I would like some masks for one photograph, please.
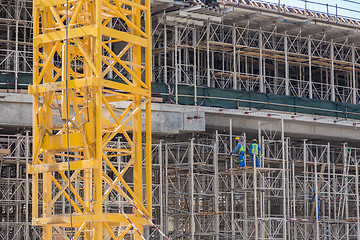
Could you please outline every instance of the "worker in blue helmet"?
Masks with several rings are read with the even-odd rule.
[[[260,167],[259,161],[259,157],[260,155],[261,149],[257,143],[257,140],[255,139],[253,139],[249,149],[249,153],[252,161],[252,165],[255,166],[254,162],[255,164],[256,162],[256,167]]]
[[[231,155],[237,152],[238,150],[238,156],[239,168],[244,167],[246,166],[245,161],[246,155],[245,157],[246,151],[245,147],[242,143],[240,139],[240,137],[236,137],[235,140],[237,143],[236,147],[235,148],[230,154]],[[235,161],[236,163],[236,160]]]

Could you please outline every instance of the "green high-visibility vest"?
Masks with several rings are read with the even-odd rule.
[[[254,143],[252,145],[252,152],[251,153],[256,156],[258,156],[258,144]]]
[[[240,147],[239,152],[240,155],[243,150],[245,153],[245,149],[244,145],[241,145],[241,149]]]

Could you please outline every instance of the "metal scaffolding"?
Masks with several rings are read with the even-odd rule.
[[[0,87],[14,88],[17,91],[19,85],[24,85],[18,81],[21,74],[31,74],[32,72],[32,21],[32,0],[13,0],[9,1],[1,0],[0,3],[0,72],[4,74],[5,73],[9,76],[13,76],[14,82],[1,82]]]
[[[231,130],[204,136],[183,136],[175,140],[156,138],[152,148],[153,174],[153,221],[165,234],[173,239],[314,239],[358,239],[360,235],[359,221],[360,217],[359,172],[359,163],[360,149],[343,144],[306,140],[293,140],[286,134],[286,122],[276,120],[271,123],[260,122],[258,135],[235,133]],[[31,201],[31,189],[32,183],[25,172],[26,160],[31,158],[31,138],[24,135],[1,135],[1,149],[10,149],[12,154],[7,154],[2,157],[0,187],[2,195],[0,199],[1,212],[0,239],[12,239],[16,240],[41,239],[41,229],[31,226]],[[233,138],[240,135],[248,150],[251,138],[259,138],[262,151],[259,168],[254,168],[247,154],[245,168],[238,168],[233,158],[228,157],[234,147]],[[145,227],[144,234],[145,239],[164,239],[154,227]],[[121,169],[127,164],[127,156],[117,156],[110,159],[114,167]],[[59,214],[68,212],[65,196],[56,204],[55,212]],[[118,196],[118,203],[124,210],[132,208],[124,198]],[[110,148],[125,147],[127,143],[119,140],[109,143]],[[103,207],[107,210],[116,211],[116,205],[108,200]],[[110,174],[111,170],[103,164],[104,172]],[[126,174],[125,179],[132,178]]]
[[[31,162],[32,152],[32,138],[27,131],[27,134],[5,135],[0,135],[0,197],[0,215],[1,219],[0,226],[0,240],[29,240],[42,239],[42,229],[32,225],[32,192],[31,194],[32,182],[31,177],[27,171],[27,165]],[[163,175],[161,162],[161,149],[162,143],[154,144],[152,148],[153,155],[153,174],[154,178],[153,183],[153,221],[159,229],[164,229],[160,222],[164,222],[162,213],[163,211],[162,196],[160,193],[162,188],[161,184]],[[153,227],[146,226],[144,230],[144,237],[147,239],[160,239],[161,236],[157,230]],[[60,214],[66,213],[67,205],[66,198],[61,196],[61,201],[56,203],[55,213]],[[127,163],[123,156],[118,156],[111,159],[115,167],[119,169],[123,168]],[[118,204],[123,209],[129,210],[132,206],[125,200],[121,197],[118,197]],[[115,148],[121,146],[125,146],[127,142],[121,142],[120,138],[116,141],[112,141],[108,146]],[[108,210],[115,211],[116,205],[112,201],[108,201],[103,206]],[[107,169],[107,165],[103,164],[104,171],[109,173],[112,170]],[[42,196],[39,197],[39,207],[42,207]],[[61,238],[57,234],[56,239]],[[125,188],[119,185],[123,190]],[[144,157],[143,161],[147,161]],[[126,179],[130,178],[127,175]],[[145,152],[145,145],[143,149]],[[56,192],[52,194],[55,196]]]
[[[159,14],[154,18],[157,25],[154,32],[153,47],[154,82],[164,82],[173,86],[172,93],[179,99],[178,85],[186,85],[193,86],[195,90],[194,103],[199,105],[196,94],[196,89],[203,86],[227,89],[233,89],[302,97],[313,99],[337,101],[347,103],[358,104],[360,99],[358,83],[359,79],[360,49],[356,44],[357,30],[344,32],[331,32],[331,26],[315,29],[311,19],[303,20],[291,24],[281,16],[272,18],[261,15],[256,10],[246,15],[235,18],[235,11],[223,15],[208,8],[199,6],[195,6],[188,9]],[[207,20],[199,20],[199,13]],[[184,16],[184,10],[189,15]],[[260,19],[255,22],[254,18]]]
[[[103,66],[94,65],[95,50],[89,55],[84,51],[91,48],[90,40],[77,36],[69,40],[69,51],[60,48],[60,44],[66,45],[64,39],[58,36],[57,43],[44,38],[45,44],[36,56],[42,66],[32,69],[32,35],[31,0],[0,1],[0,22],[2,37],[0,41],[0,72],[14,74],[17,90],[19,75],[34,72],[37,78],[48,65],[53,67],[42,76],[50,77],[47,85],[30,88],[38,107],[34,108],[35,122],[46,122],[46,111],[54,116],[52,123],[34,133],[63,145],[41,145],[57,155],[52,158],[39,151],[40,139],[33,145],[29,135],[0,135],[0,240],[42,239],[43,230],[30,224],[34,216],[38,222],[49,219],[35,217],[38,213],[54,217],[72,214],[77,218],[73,228],[56,219],[53,229],[47,229],[55,239],[76,234],[86,239],[93,237],[94,226],[85,222],[83,228],[79,219],[83,212],[92,213],[94,203],[89,180],[97,183],[97,194],[101,195],[102,205],[97,205],[97,212],[120,215],[124,212],[138,220],[136,227],[147,221],[134,209],[130,196],[164,233],[174,239],[360,239],[359,149],[343,143],[297,138],[288,134],[285,120],[271,120],[259,123],[258,133],[248,132],[244,133],[234,132],[230,121],[229,128],[205,135],[181,133],[175,138],[156,136],[153,145],[140,131],[134,132],[132,123],[141,125],[140,109],[146,104],[150,108],[150,94],[143,85],[150,86],[150,72],[146,73],[148,82],[138,82],[136,86],[128,86],[127,91],[136,93],[135,99],[114,90],[121,84],[142,79],[145,61],[135,57],[145,54],[145,49],[116,42],[115,29],[126,29],[126,34],[135,34],[136,43],[146,45],[146,54],[150,54],[150,35],[149,24],[145,35],[143,26],[134,28],[133,18],[123,21],[112,17],[123,15],[118,11],[108,14],[114,10],[113,1],[103,1],[106,17],[114,18],[104,22],[107,34],[97,54]],[[308,12],[299,13],[271,5],[258,5],[252,1],[224,1],[221,7],[206,7],[198,1],[198,5],[191,6],[178,0],[171,10],[153,11],[152,40],[153,81],[169,84],[169,93],[176,96],[175,104],[181,95],[177,88],[180,84],[194,87],[193,104],[201,105],[197,98],[197,88],[210,87],[286,95],[359,104],[360,49],[357,43],[359,22],[351,22],[341,18],[334,20],[319,13],[313,18]],[[71,165],[72,181],[64,173],[67,167],[64,140],[53,134],[59,130],[64,136],[67,126],[78,142],[94,145],[95,141],[104,155],[99,157],[96,180],[92,171],[80,170],[82,174],[74,174],[75,166]],[[245,168],[240,169],[229,154],[235,147],[234,136],[240,136],[248,151],[252,138],[258,139],[262,152],[259,167],[253,167],[248,155]],[[59,165],[45,165],[62,171],[47,173],[48,185],[35,177],[36,193],[46,190],[46,202],[41,194],[32,197],[32,182],[26,171],[27,161],[33,157],[31,148],[36,145],[36,161],[56,160]],[[53,19],[43,31],[54,31],[54,36],[63,31],[65,6],[50,6],[52,1],[36,1],[46,5],[47,13]],[[66,73],[61,72],[59,66],[70,64],[73,85],[68,90],[72,107],[80,105],[79,112],[66,109],[64,84],[52,82]],[[107,239],[126,232],[139,238],[134,227],[123,219],[126,225],[103,224],[107,229],[97,226]],[[83,146],[71,145],[70,162],[85,166],[96,158],[85,158]],[[95,102],[100,102],[97,115],[106,137],[102,147],[100,138],[95,139],[88,123],[94,123]],[[165,239],[154,227],[145,226],[143,236],[147,239]],[[149,8],[124,0],[126,7],[120,10],[131,15],[129,9],[139,7],[150,19]],[[104,79],[106,85],[103,92],[95,91],[98,86],[93,78],[95,69]],[[71,1],[72,11],[85,2],[91,5],[94,1]],[[35,176],[46,169],[38,165],[30,169]],[[131,105],[110,103],[118,100],[132,100]],[[145,195],[136,199],[132,193],[135,188]],[[66,51],[73,57],[69,64],[64,61]],[[92,14],[80,14],[80,23]],[[314,19],[330,22],[313,25]],[[145,178],[148,183],[152,177],[152,184],[145,190]],[[148,142],[147,146],[132,143],[135,136],[137,143]],[[133,158],[137,159],[136,171],[132,164]],[[43,201],[53,207],[48,212]],[[142,19],[136,23],[142,25],[145,15],[140,14]],[[32,212],[32,199],[37,203]],[[120,131],[123,138],[114,137]],[[75,24],[73,29],[85,27]],[[156,0],[153,6],[160,6]],[[91,157],[94,151],[89,147]],[[152,159],[152,169],[148,168]]]
[[[219,222],[218,216],[219,212],[219,208],[217,199],[218,195],[217,157],[214,144],[210,144],[202,143],[201,139],[196,140],[192,138],[188,142],[178,143],[169,143],[165,144],[165,217],[167,220],[166,231],[171,238],[192,239],[212,239],[218,234]]]
[[[235,145],[231,142],[235,134],[230,130],[228,134],[215,134],[211,137],[190,139],[189,142],[165,143],[165,167],[163,199],[165,199],[164,214],[163,218],[168,220],[163,229],[170,236],[177,239],[342,239],[359,239],[359,198],[358,149],[350,148],[345,144],[339,146],[328,143],[313,143],[309,140],[293,141],[286,135],[286,123],[282,120],[269,123],[259,123],[259,132],[258,137],[263,153],[260,160],[260,167],[253,167],[249,158],[246,159],[246,167],[239,169],[228,155]],[[243,143],[249,142],[250,138],[241,133]]]
[[[41,233],[40,229],[31,225],[31,190],[31,182],[26,169],[27,164],[31,161],[31,145],[32,139],[27,132],[26,135],[16,134],[18,135],[0,135],[0,210],[1,217],[0,228],[0,240],[20,240],[41,239]]]

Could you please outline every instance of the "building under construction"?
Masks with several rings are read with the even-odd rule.
[[[77,45],[64,45],[62,52],[77,52],[81,57],[68,61],[48,45],[52,40],[40,36],[41,32],[65,29],[64,19],[80,14],[73,0],[65,8],[52,7],[54,1],[36,0],[35,11],[31,0],[0,0],[0,133],[0,240],[71,239],[346,239],[360,239],[360,203],[359,180],[360,148],[359,140],[360,108],[360,32],[360,20],[334,13],[331,5],[326,5],[329,11],[325,12],[251,0],[192,1],[154,0],[149,11],[142,4],[121,0],[125,4],[142,10],[151,20],[151,29],[134,26],[148,21],[146,17],[134,21],[104,20],[106,28],[122,30],[126,24],[142,34],[136,38],[145,50],[140,50],[116,41],[110,30],[104,30],[103,53],[94,50],[93,55],[104,59],[101,65],[92,65],[86,52],[90,44],[78,36]],[[86,82],[72,93],[58,84],[36,85],[32,74],[61,79],[59,70],[65,63],[73,76],[80,73],[82,78],[99,68],[104,70],[103,113],[110,120],[101,122],[105,133],[103,173],[85,169],[83,175],[76,175],[75,164],[71,165],[68,159],[80,159],[82,166],[89,164],[84,149],[69,140],[61,148],[50,144],[46,147],[38,143],[40,131],[34,134],[32,128],[43,124],[38,118],[44,112],[62,110],[53,121],[55,126],[42,137],[61,142],[52,133],[62,127],[75,136],[75,128],[79,130],[78,138],[83,140],[81,129],[90,134],[86,124],[94,120],[78,116],[76,112],[86,115],[88,107],[76,108],[96,94],[96,82]],[[90,213],[94,204],[94,213],[131,215],[130,219],[140,219],[138,213],[152,217],[139,232],[137,223],[115,225],[107,214],[102,228],[79,218],[80,214]],[[254,167],[247,152],[245,168],[238,168],[237,155],[229,156],[235,147],[234,137],[240,137],[248,152],[252,139],[257,139],[261,148],[260,167]],[[131,98],[112,89],[128,81],[141,82],[135,78],[151,78],[151,108],[144,92],[131,88],[127,91],[143,96]],[[48,173],[46,169],[34,164],[33,159],[41,161],[50,152],[57,152],[55,158],[62,166],[48,165],[48,169],[63,169],[58,173]],[[129,7],[114,8],[116,1],[103,1],[104,16],[132,14]],[[136,146],[141,165],[133,165],[128,152],[136,138],[141,144]],[[37,21],[33,14],[44,14],[47,7],[53,16],[53,26]],[[143,59],[136,59],[136,53],[151,57],[151,75],[147,71]],[[135,120],[136,116],[149,119],[151,113],[152,143],[149,139],[148,122]],[[86,190],[97,177],[105,179],[94,187],[94,193]],[[96,207],[96,193],[102,197],[102,206]],[[65,91],[71,105],[59,96]],[[145,193],[128,200],[136,190]],[[51,65],[53,69],[42,75],[41,70]],[[45,61],[49,51],[53,56],[52,61]],[[53,93],[55,97],[48,103],[46,96]],[[121,131],[121,126],[128,122],[132,125]],[[92,14],[83,14],[80,21],[84,21]],[[47,201],[51,202],[51,210],[47,210]],[[58,217],[70,215],[70,220]],[[53,39],[62,37],[53,33]],[[101,237],[95,230],[101,228]],[[92,1],[80,0],[78,4]],[[122,119],[115,116],[131,116]],[[134,176],[140,173],[140,180]]]

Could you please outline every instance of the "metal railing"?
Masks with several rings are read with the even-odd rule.
[[[247,5],[261,7],[273,10],[311,16],[311,17],[320,18],[328,20],[332,20],[338,22],[346,23],[351,24],[360,25],[360,15],[360,11],[341,6],[337,4],[320,3],[320,2],[305,0],[297,0],[304,3],[304,8],[299,7],[295,7],[285,4],[289,1],[285,0],[278,0],[277,3],[259,0],[255,1],[247,0],[234,0],[240,4],[245,4]],[[309,4],[316,6],[315,8],[319,8],[318,7],[326,9],[326,11],[321,11],[313,10],[308,8]],[[344,0],[342,1],[354,4],[359,4],[360,8],[360,3],[354,1],[348,0]],[[359,17],[353,17],[357,14]]]

